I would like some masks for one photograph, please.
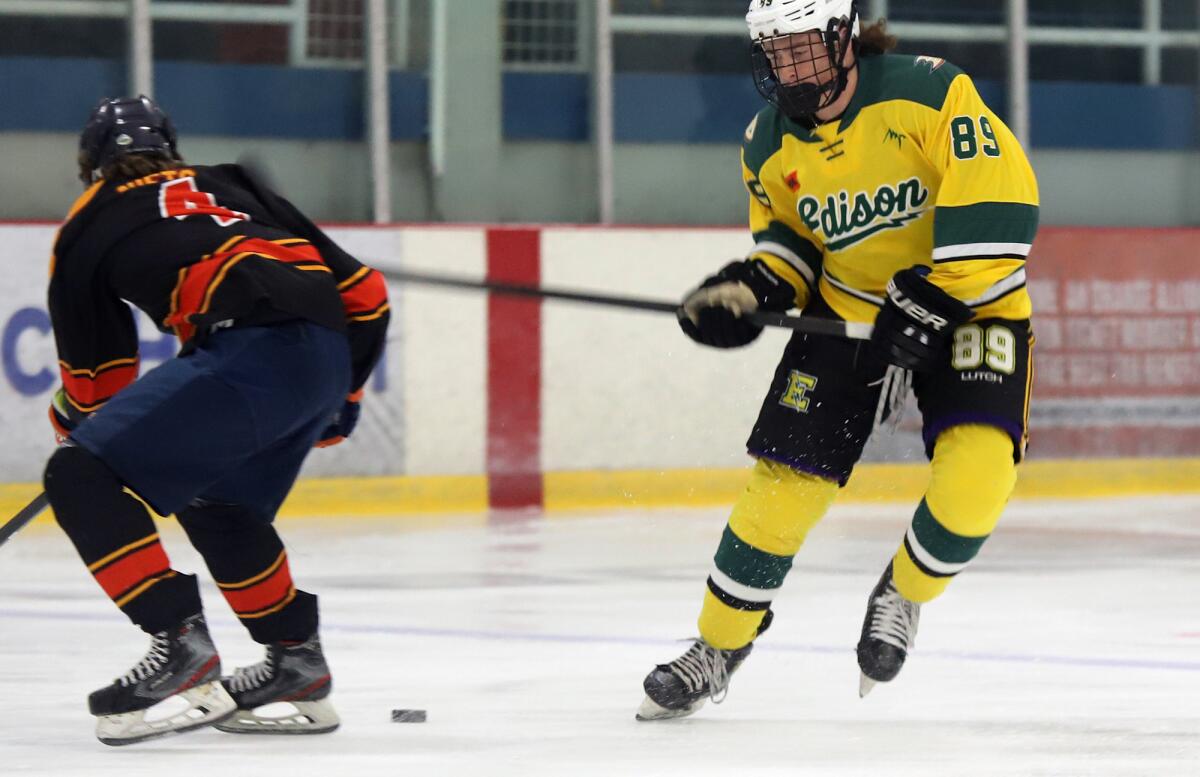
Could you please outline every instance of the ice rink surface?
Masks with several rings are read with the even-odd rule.
[[[1200,771],[1200,496],[1127,500],[1013,503],[983,553],[942,598],[924,608],[915,651],[900,677],[860,701],[854,652],[867,595],[907,526],[908,506],[839,505],[811,535],[775,605],[776,622],[735,677],[727,700],[684,720],[639,724],[633,717],[647,670],[680,654],[693,633],[707,569],[725,520],[725,510],[645,511],[571,517],[503,514],[486,517],[366,519],[282,523],[298,584],[321,595],[324,643],[333,669],[342,729],[332,735],[303,738],[241,737],[208,730],[121,749],[96,742],[85,696],[140,660],[149,643],[102,595],[55,526],[30,527],[0,550],[0,774],[42,776],[239,775],[818,775],[825,776],[1054,775],[1187,777]],[[227,669],[261,658],[210,582],[204,582],[209,621]],[[176,569],[202,570],[172,523],[162,529]],[[427,724],[391,724],[392,708],[427,709]]]

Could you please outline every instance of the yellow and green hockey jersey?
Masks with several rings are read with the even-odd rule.
[[[939,58],[881,55],[861,59],[858,86],[842,118],[810,129],[788,119],[774,105],[763,109],[747,127],[742,153],[743,175],[750,194],[750,226],[757,244],[749,256],[761,259],[797,288],[797,307],[806,307],[815,288],[837,314],[853,322],[873,322],[891,276],[902,269],[916,265],[932,266],[929,280],[972,307],[979,318],[1027,319],[1032,312],[1023,268],[1038,226],[1038,194],[1035,176],[1015,136],[983,102],[967,74]]]

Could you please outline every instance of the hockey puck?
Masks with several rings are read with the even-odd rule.
[[[426,722],[427,718],[426,710],[420,709],[393,709],[391,712],[391,722],[404,723]]]

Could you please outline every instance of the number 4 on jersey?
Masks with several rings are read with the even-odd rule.
[[[197,189],[195,179],[188,177],[165,183],[161,186],[159,198],[160,212],[164,218],[173,217],[180,220],[195,215],[211,215],[219,226],[226,227],[243,220],[250,220],[247,214],[231,210],[217,204],[213,195]]]

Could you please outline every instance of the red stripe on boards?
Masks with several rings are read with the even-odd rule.
[[[489,505],[495,508],[541,507],[543,503],[543,486],[540,455],[541,379],[541,313],[539,300],[497,295],[488,295],[487,458]],[[525,228],[496,228],[487,231],[487,279],[535,286],[540,284],[540,230]]]

